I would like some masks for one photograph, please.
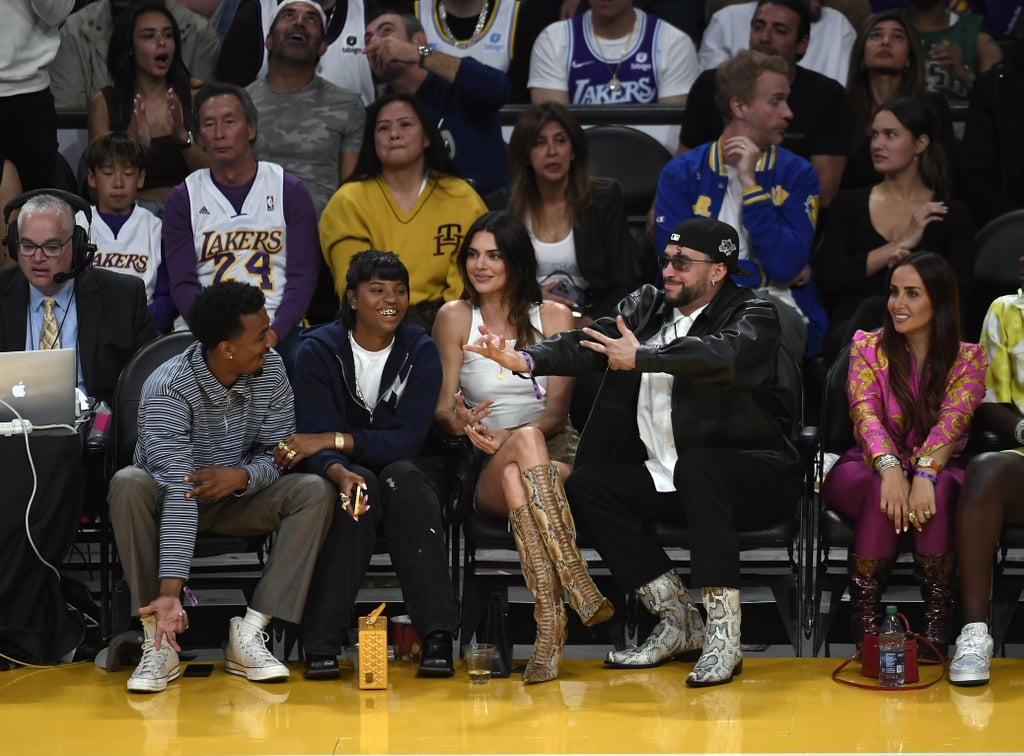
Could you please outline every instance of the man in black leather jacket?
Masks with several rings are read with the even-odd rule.
[[[676,226],[665,248],[664,291],[646,285],[619,302],[616,317],[601,318],[589,328],[560,334],[518,353],[505,348],[503,340],[489,333],[469,348],[529,377],[533,374],[575,375],[606,368],[605,377],[580,442],[574,469],[565,486],[580,527],[588,533],[622,589],[634,591],[659,622],[642,646],[609,653],[607,664],[624,667],[651,667],[683,652],[701,649],[702,655],[686,681],[696,687],[726,683],[741,670],[738,530],[769,525],[792,510],[800,494],[801,473],[798,455],[790,439],[798,396],[780,377],[780,325],[773,305],[729,280],[738,256],[738,237],[733,227],[714,219],[692,218]],[[691,533],[692,577],[700,585],[708,619],[707,629],[672,564],[644,524],[651,520],[684,522]]]

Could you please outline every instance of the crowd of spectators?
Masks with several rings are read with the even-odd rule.
[[[57,112],[85,117],[90,143],[76,188],[92,203],[91,240],[99,247],[93,265],[142,278],[151,317],[160,331],[188,327],[187,316],[203,289],[222,281],[248,282],[262,291],[260,343],[277,349],[293,384],[304,327],[333,320],[364,282],[351,280],[350,262],[368,248],[396,253],[405,271],[402,312],[444,344],[446,387],[473,311],[488,309],[476,301],[479,243],[466,263],[467,235],[488,207],[505,209],[526,232],[535,258],[527,303],[495,298],[512,324],[541,301],[557,304],[561,325],[583,328],[613,315],[629,293],[661,280],[678,223],[692,217],[723,221],[738,234],[722,275],[773,304],[782,346],[798,362],[831,360],[858,330],[882,326],[892,270],[916,252],[935,252],[953,267],[965,339],[977,339],[987,302],[974,302],[974,231],[1024,203],[1024,158],[1019,149],[1024,81],[1020,3],[973,0],[759,0],[686,4],[645,0],[183,0],[13,0],[11,19],[0,35],[0,202],[60,182]],[[572,114],[572,105],[639,105],[675,105],[683,115],[676,153],[660,175],[647,232],[628,222],[617,182],[591,174],[585,133]],[[583,376],[572,392],[554,392],[549,404],[584,425],[599,384]],[[42,243],[0,252],[0,268],[46,256]],[[457,312],[441,309],[454,300],[469,300],[457,337],[438,331]],[[506,146],[498,113],[507,104],[524,107]],[[360,530],[324,539],[372,539],[384,507]],[[497,481],[480,502],[506,513]],[[740,672],[740,655],[699,684]],[[449,606],[426,632],[452,632]],[[676,274],[710,261],[675,258]],[[331,634],[316,652],[330,657],[338,643]],[[535,332],[555,334],[540,308]],[[478,449],[502,444],[469,431]],[[316,426],[299,397],[298,423]],[[517,461],[548,459],[516,447]],[[266,623],[258,618],[246,632],[259,634]],[[402,460],[378,459],[372,472]],[[337,333],[357,333],[354,319]],[[557,676],[557,662],[537,676]],[[500,233],[477,228],[485,241]],[[447,647],[435,657],[450,665]]]

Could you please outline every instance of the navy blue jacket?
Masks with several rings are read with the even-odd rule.
[[[429,433],[442,381],[442,371],[438,347],[420,326],[403,324],[396,330],[394,346],[385,365],[378,402],[370,409],[357,396],[353,358],[347,328],[339,323],[330,323],[305,331],[298,351],[293,376],[297,430],[301,433],[339,432],[351,433],[354,441],[352,454],[325,449],[309,459],[310,470],[326,477],[327,468],[336,462],[348,467],[352,461],[377,472],[389,463],[417,455]]]

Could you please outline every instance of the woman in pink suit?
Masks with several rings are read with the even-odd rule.
[[[856,535],[850,559],[851,613],[854,637],[857,642],[881,620],[880,598],[898,553],[900,535],[912,530],[916,576],[921,587],[926,616],[925,636],[942,650],[948,645],[954,571],[953,527],[956,503],[967,463],[958,456],[965,446],[971,417],[984,396],[985,353],[978,344],[961,343],[957,280],[950,265],[939,254],[916,252],[893,265],[889,275],[888,298],[883,327],[875,332],[856,331],[852,344],[847,391],[857,444],[832,467],[822,490],[828,505],[856,521]]]

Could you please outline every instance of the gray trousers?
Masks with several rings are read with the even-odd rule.
[[[274,543],[251,602],[253,609],[293,623],[300,623],[318,552],[330,525],[337,499],[333,486],[319,475],[289,473],[270,486],[250,496],[225,498],[214,502],[199,502],[198,507],[198,532],[248,537],[275,533]],[[154,479],[141,468],[128,467],[118,471],[110,483],[108,502],[118,550],[133,602],[133,614],[158,596],[159,588],[159,529],[162,503]]]

